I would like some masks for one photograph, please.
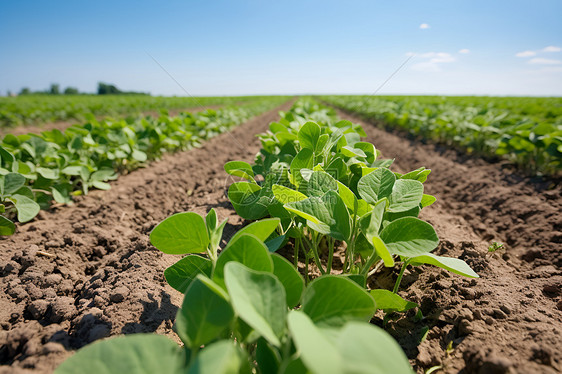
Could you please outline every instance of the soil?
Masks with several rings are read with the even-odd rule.
[[[77,124],[81,124],[85,121],[73,120],[66,121],[58,121],[39,125],[19,126],[14,128],[4,127],[0,127],[0,137],[4,136],[8,134],[12,134],[17,136],[31,133],[38,134],[44,131],[58,130],[63,131],[69,127]],[[193,113],[208,109],[218,109],[221,105],[212,105],[214,106],[197,107],[193,108],[177,109],[168,110],[169,116],[176,116],[182,112],[188,111]],[[158,111],[147,111],[138,115],[155,117],[160,115]],[[100,120],[112,118],[111,116],[101,116],[96,118]],[[122,114],[122,116],[126,116],[126,114]]]
[[[0,240],[0,324],[0,368],[0,372],[50,372],[76,349],[97,339],[122,333],[155,332],[177,339],[171,328],[182,296],[166,284],[162,272],[179,257],[161,254],[149,244],[148,234],[155,225],[171,214],[182,211],[193,211],[203,214],[213,207],[221,218],[229,218],[224,237],[229,237],[245,223],[235,213],[224,194],[229,182],[223,171],[224,163],[231,160],[252,161],[260,146],[255,134],[265,130],[269,122],[279,118],[275,110],[257,117],[227,133],[210,140],[198,149],[167,156],[146,168],[121,177],[109,191],[94,191],[76,201],[75,205],[41,213],[37,220],[19,227],[15,236]],[[511,172],[500,164],[494,164],[384,130],[341,112],[342,117],[364,124],[368,137],[386,157],[396,158],[394,170],[407,171],[423,166],[433,169],[426,184],[426,192],[437,196],[438,202],[422,211],[423,218],[433,224],[442,240],[436,254],[463,258],[481,275],[473,281],[428,265],[406,270],[400,292],[402,296],[421,305],[424,318],[418,321],[411,312],[388,323],[387,330],[397,338],[419,373],[438,365],[447,373],[554,373],[562,371],[562,253],[562,188],[551,181],[533,181]],[[392,288],[399,269],[383,269],[370,286]],[[492,240],[505,243],[505,248],[491,254],[486,253]],[[379,314],[372,322],[382,323]],[[278,109],[288,109],[288,102]]]

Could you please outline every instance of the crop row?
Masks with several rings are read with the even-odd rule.
[[[92,114],[97,117],[136,114],[143,112],[193,108],[202,106],[223,105],[231,105],[265,99],[265,97],[254,97],[250,96],[238,97],[157,97],[142,95],[73,95],[56,96],[42,95],[27,95],[15,97],[0,97],[0,127],[13,127],[23,125],[38,125],[51,122],[72,120],[85,121],[87,114]]]
[[[72,126],[63,132],[58,130],[46,131],[39,135],[33,134],[15,136],[8,133],[0,143],[0,214],[0,235],[11,235],[15,232],[14,218],[21,222],[31,221],[42,209],[48,209],[52,201],[63,204],[72,202],[72,195],[86,194],[90,188],[109,189],[108,181],[116,179],[119,173],[141,167],[160,157],[166,152],[188,149],[247,120],[251,117],[280,104],[283,98],[266,98],[239,106],[194,113],[183,113],[175,117],[163,115],[157,118],[148,117],[135,120],[112,120],[96,121],[92,115],[88,124]]]
[[[419,135],[437,142],[463,147],[466,151],[489,156],[499,156],[509,160],[531,173],[556,174],[562,172],[562,99],[556,98],[429,97],[420,97],[329,96],[322,99],[344,110],[356,113],[368,119],[380,120],[386,124],[402,128],[414,135]]]
[[[125,372],[204,373],[412,373],[409,362],[395,340],[381,328],[369,323],[376,312],[386,314],[385,322],[391,315],[419,307],[396,294],[406,267],[431,264],[468,277],[479,277],[463,260],[432,255],[439,240],[432,225],[418,218],[420,210],[434,203],[435,197],[423,193],[423,185],[430,171],[423,167],[404,174],[390,171],[392,160],[382,159],[373,144],[360,140],[366,135],[361,127],[348,121],[337,121],[331,111],[310,100],[300,100],[277,122],[270,123],[269,132],[259,135],[263,146],[253,165],[240,161],[227,162],[225,171],[239,180],[230,186],[228,196],[238,215],[254,222],[234,234],[221,250],[222,234],[227,220],[221,222],[212,208],[205,218],[193,212],[178,213],[164,220],[150,234],[151,243],[164,254],[187,255],[164,271],[165,278],[172,287],[185,294],[174,327],[184,345],[180,347],[168,338],[152,334],[130,335],[97,342],[80,350],[57,369],[57,373]],[[380,267],[393,267],[401,262],[401,269],[393,290],[368,288]],[[334,261],[335,252],[344,253],[345,261]],[[277,252],[293,257],[293,263]],[[417,318],[424,318],[418,309]]]

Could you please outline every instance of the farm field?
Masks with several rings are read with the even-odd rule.
[[[171,110],[175,112],[191,108],[205,108],[220,105],[230,105],[253,101],[257,98],[252,96],[234,97],[158,97],[146,95],[26,95],[15,97],[0,97],[0,132],[7,133],[12,127],[36,127],[40,129],[45,124],[53,125],[60,121],[58,128],[67,124],[72,124],[86,121],[86,112],[98,118],[116,116],[123,116],[147,113],[158,115],[161,110],[167,111]]]
[[[304,342],[317,332],[345,335],[348,330],[367,335],[375,351],[384,345],[394,364],[379,356],[381,372],[407,372],[406,361],[391,343],[375,345],[389,336],[372,326],[383,328],[401,347],[415,372],[526,372],[555,373],[562,370],[560,343],[562,335],[562,191],[557,174],[560,170],[560,99],[393,97],[374,98],[334,96],[320,99],[341,109],[328,108],[308,98],[254,97],[240,104],[240,98],[208,98],[208,105],[217,105],[216,112],[116,122],[122,132],[135,134],[124,157],[97,160],[90,155],[103,143],[96,137],[90,152],[74,159],[90,158],[88,176],[67,172],[61,162],[30,157],[21,144],[37,145],[34,137],[3,137],[3,198],[9,188],[7,174],[25,174],[25,185],[37,199],[36,183],[46,163],[59,177],[48,182],[56,202],[0,240],[1,292],[0,372],[50,372],[71,356],[63,373],[81,360],[72,353],[92,342],[122,334],[157,333],[190,347],[191,365],[205,367],[206,351],[223,348],[213,343],[196,355],[200,345],[227,338],[222,330],[198,345],[206,331],[174,333],[175,314],[196,318],[181,294],[220,287],[207,297],[223,299],[260,339],[256,345],[281,358],[266,360],[245,346],[219,352],[232,361],[247,354],[256,359],[258,372],[269,372],[265,363],[278,365],[279,372],[323,372],[322,363]],[[169,216],[189,211],[205,217],[212,210],[218,218],[201,221],[225,251],[206,250],[216,269],[237,246],[225,247],[230,239],[257,241],[262,248],[274,249],[299,269],[290,288],[282,274],[251,261],[223,266],[223,275],[194,276],[178,271],[176,280],[163,272],[181,258],[168,253],[192,253],[174,242],[197,230],[189,225],[178,238]],[[269,311],[283,315],[300,303],[302,309],[288,313],[286,326],[277,331],[272,316],[261,310],[261,320],[236,300],[253,300],[234,286],[245,279],[250,290],[260,276],[263,284],[283,285],[288,305]],[[315,301],[311,291],[324,279],[357,293],[348,310],[343,300]],[[251,221],[276,216],[273,236],[240,235]],[[339,349],[335,365],[346,365],[354,359],[369,373],[377,365],[364,356]],[[118,172],[84,190],[90,175],[110,165]],[[342,320],[333,322],[312,306],[315,302],[330,306],[329,311]],[[54,142],[53,150],[70,149],[75,138]],[[60,203],[54,196],[61,184],[72,187]],[[142,128],[160,132],[165,136],[141,138]],[[85,139],[94,129],[86,125],[74,131]],[[332,350],[334,342],[326,337],[314,342]],[[302,276],[307,286],[303,296],[295,291]],[[347,273],[348,279],[321,275],[331,269],[334,274]],[[232,335],[251,341],[250,334],[241,337],[242,329],[236,326]],[[507,159],[510,167],[489,158],[494,154]],[[172,104],[155,104],[149,110],[172,109]],[[218,222],[227,219],[221,241]],[[276,344],[276,338],[288,347],[289,355]],[[117,125],[101,121],[104,131]],[[308,337],[299,336],[297,327],[309,333]],[[484,138],[476,126],[487,127]],[[132,152],[136,145],[146,158]],[[8,165],[6,151],[15,157]],[[7,219],[18,220],[13,210]],[[246,370],[240,362],[236,373]]]

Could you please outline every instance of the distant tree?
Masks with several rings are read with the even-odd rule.
[[[122,92],[114,85],[108,84],[107,84],[100,82],[98,84],[98,95],[113,94],[118,94]]]
[[[77,88],[72,87],[68,87],[64,90],[64,94],[67,95],[75,95],[79,94],[79,92]]]
[[[23,88],[22,88],[19,94],[20,95],[29,95],[31,92],[29,88],[25,87]]]
[[[53,95],[57,95],[60,94],[60,88],[59,84],[51,84],[49,91],[49,94]]]

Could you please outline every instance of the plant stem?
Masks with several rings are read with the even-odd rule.
[[[295,240],[294,255],[294,265],[298,270],[298,254],[300,243],[300,238],[296,238]]]
[[[372,255],[368,258],[366,262],[362,268],[360,272],[360,274],[364,275],[368,274],[368,272],[372,266],[377,260],[378,259],[380,259],[375,250],[374,250]]]
[[[308,285],[309,279],[309,255],[307,251],[305,251],[305,275],[306,273],[305,281],[305,285]]]
[[[326,271],[329,275],[331,272],[333,259],[334,245],[335,239],[334,239],[331,237],[327,237],[328,244],[329,248],[329,256],[327,264],[327,269]]]
[[[396,294],[399,288],[403,275],[404,272],[406,268],[409,264],[409,261],[405,261],[403,264],[396,282],[392,292]]]
[[[312,238],[312,243],[305,235],[304,237],[313,253],[314,260],[316,265],[319,269],[322,275],[326,273],[321,264],[320,259],[318,253],[318,249],[317,247],[318,243],[317,239],[318,235],[314,230],[311,234]]]

